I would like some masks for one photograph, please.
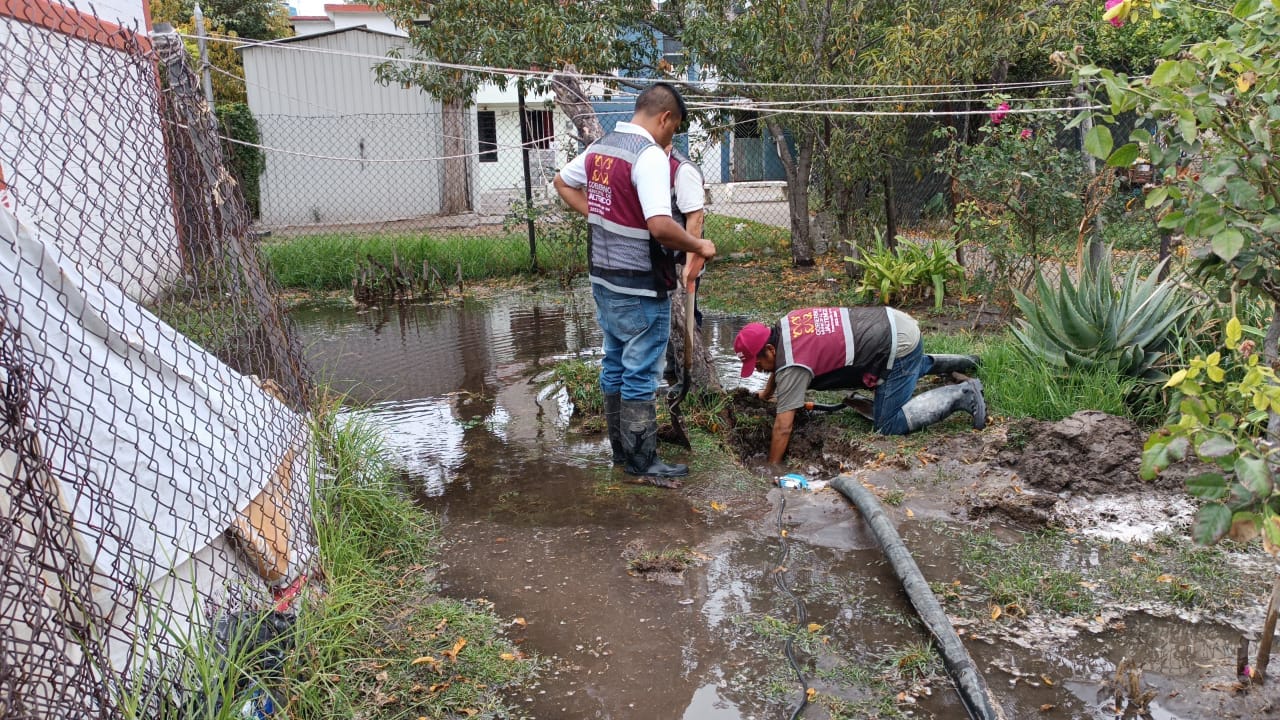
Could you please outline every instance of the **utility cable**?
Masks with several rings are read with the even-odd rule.
[[[793,602],[796,614],[796,632],[807,631],[807,612],[803,601],[793,593],[788,584],[786,563],[789,555],[789,542],[786,531],[783,527],[782,522],[786,504],[786,493],[785,488],[780,495],[781,499],[777,517],[777,525],[780,542],[780,558],[772,573],[776,587]],[[809,703],[810,687],[800,665],[795,656],[794,647],[795,633],[788,633],[784,648],[784,653],[802,688],[802,695],[799,703],[790,716],[790,720],[798,720]]]
[[[814,83],[737,81],[720,78],[710,80],[694,81],[671,78],[622,77],[614,75],[590,74],[577,74],[578,79],[605,82],[650,83],[663,82],[696,87],[703,85],[734,87],[772,87],[789,89],[874,89],[979,91],[996,92],[1027,87],[1041,87],[1052,84],[1065,86],[1075,84],[1070,80],[991,83],[919,84],[901,83]],[[413,58],[401,58],[304,46],[295,42],[261,41],[212,34],[204,36],[205,40],[232,44],[239,47],[266,47],[289,51],[360,58],[396,64],[424,66],[489,75],[499,75],[550,80],[557,71],[525,70],[444,62]],[[198,35],[174,32],[177,36],[189,39],[201,39]],[[297,40],[308,36],[296,36],[286,40]]]

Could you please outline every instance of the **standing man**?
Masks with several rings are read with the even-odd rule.
[[[703,175],[695,163],[669,143],[664,149],[668,155],[671,172],[671,210],[673,219],[696,238],[702,238],[705,218],[705,196]],[[678,362],[675,348],[677,339],[673,337],[668,343],[665,358],[665,371],[669,382],[675,383]],[[678,253],[676,261],[684,266],[687,273],[691,268],[697,272],[694,279],[696,288],[700,287],[700,279],[704,266],[701,262],[688,263],[683,253]],[[702,323],[702,314],[698,306],[696,291],[694,297],[696,328],[700,330]]]
[[[667,83],[655,83],[638,95],[633,116],[568,163],[554,178],[555,189],[568,205],[589,219],[588,270],[605,348],[600,379],[614,460],[629,474],[661,487],[680,487],[674,479],[688,474],[687,465],[665,463],[658,457],[655,395],[670,329],[670,294],[678,283],[672,250],[697,254],[708,260],[716,254],[712,242],[694,237],[671,218],[671,168],[663,150],[686,119],[685,103],[676,89]]]
[[[777,405],[768,458],[769,464],[779,465],[788,446],[796,411],[805,405],[805,390],[875,388],[872,416],[875,431],[888,435],[903,435],[938,422],[960,409],[971,414],[974,429],[986,427],[986,409],[980,380],[971,379],[912,397],[918,378],[927,373],[973,372],[977,359],[969,356],[925,355],[917,322],[907,314],[888,306],[859,308],[810,308],[792,311],[771,328],[759,323],[749,323],[736,336],[733,347],[742,363],[742,377],[748,377],[757,369],[772,373],[759,396],[766,401],[777,394]]]

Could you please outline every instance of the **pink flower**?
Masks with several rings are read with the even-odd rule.
[[[1020,133],[1020,138],[1024,140],[1030,140],[1033,136],[1033,131],[1029,128],[1023,128]]]
[[[998,105],[995,111],[990,114],[990,119],[993,124],[999,124],[1009,113],[1010,107],[1008,103],[1003,102]]]
[[[1105,10],[1109,11],[1125,2],[1125,0],[1106,0],[1105,6]],[[1123,26],[1125,22],[1119,15],[1117,15],[1110,18],[1109,21],[1114,27],[1118,28]]]

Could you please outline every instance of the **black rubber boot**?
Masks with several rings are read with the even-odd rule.
[[[954,372],[958,372],[967,375],[975,374],[980,359],[976,356],[964,355],[930,354],[934,362],[928,374],[937,375],[946,375]]]
[[[612,452],[612,461],[614,465],[622,465],[625,461],[625,454],[622,441],[621,424],[621,393],[604,395],[604,405],[608,436]]]
[[[685,464],[667,464],[657,457],[657,430],[656,407],[653,401],[633,401],[621,400],[621,438],[625,462],[624,469],[627,474],[639,477],[666,478],[674,478],[686,476],[689,471]]]
[[[909,433],[939,422],[959,410],[963,410],[973,415],[973,429],[984,429],[986,422],[986,407],[982,392],[982,383],[976,379],[970,379],[965,382],[940,388],[923,393],[913,398],[902,407]]]

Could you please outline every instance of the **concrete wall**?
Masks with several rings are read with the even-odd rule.
[[[474,105],[470,113],[471,143],[468,152],[478,152],[478,112],[494,112],[497,146],[496,161],[482,162],[480,157],[471,158],[474,198],[473,205],[477,211],[487,214],[505,214],[513,199],[524,200],[523,167],[517,94],[513,84],[503,91],[491,84],[486,84],[477,91]],[[528,111],[551,110],[555,135],[548,149],[535,149],[530,152],[531,182],[535,201],[554,195],[549,188],[555,173],[569,158],[565,149],[567,133],[574,129],[568,117],[548,104],[551,99],[549,95],[531,94],[525,99]]]

